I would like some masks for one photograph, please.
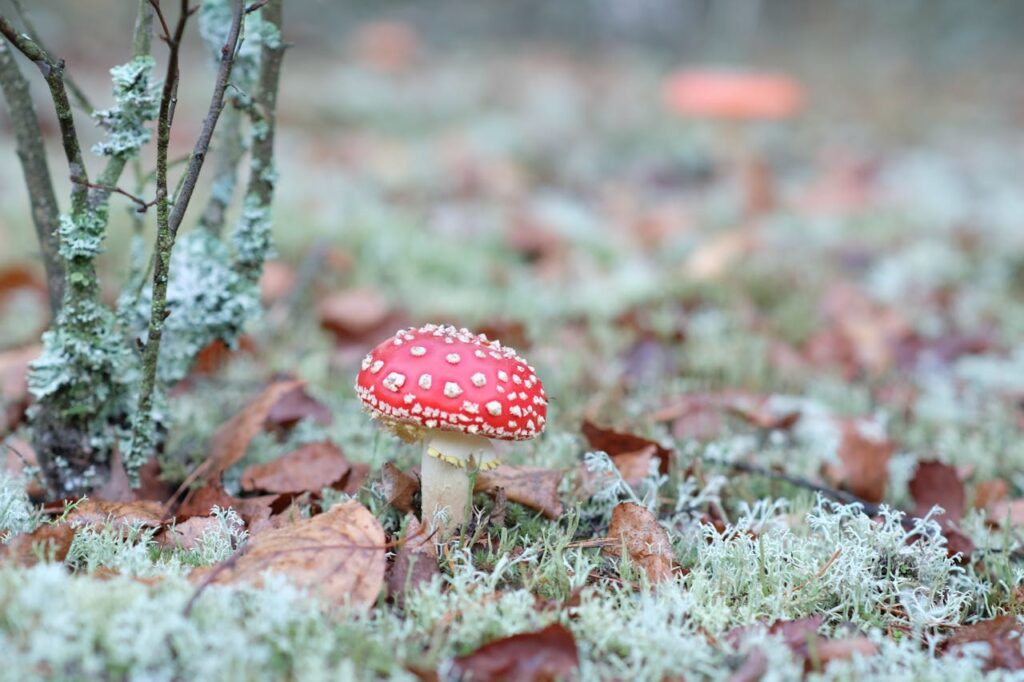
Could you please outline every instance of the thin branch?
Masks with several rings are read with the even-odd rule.
[[[245,13],[246,15],[250,14],[260,9],[267,4],[268,4],[269,0],[258,0],[247,7],[246,6]]]
[[[138,206],[137,213],[145,213],[151,206],[155,205],[157,200],[148,201],[148,202],[133,194],[116,186],[106,185],[90,182],[81,178],[72,177],[72,180],[83,184],[91,189],[100,190],[108,195],[112,193],[116,193],[129,199]]]
[[[90,115],[95,111],[95,108],[84,92],[70,74],[65,73],[64,78],[68,89],[78,108]],[[26,33],[45,51],[49,51],[32,22],[28,13],[22,5],[21,0],[10,0],[19,18],[26,28]]]
[[[182,0],[178,22],[173,36],[168,40],[169,54],[167,73],[163,88],[158,119],[157,152],[157,241],[154,254],[153,291],[147,339],[143,351],[141,379],[137,413],[132,427],[131,448],[135,461],[143,461],[151,446],[152,406],[164,322],[169,312],[167,305],[167,291],[170,278],[170,262],[177,231],[194,189],[224,102],[224,95],[231,70],[240,33],[243,14],[242,0],[235,0],[232,20],[227,39],[221,51],[221,60],[208,112],[190,158],[180,190],[175,198],[172,210],[168,194],[168,151],[175,95],[179,79],[179,49],[186,22],[191,13],[186,0]],[[159,3],[153,3],[161,22],[165,23],[159,11]]]
[[[88,179],[88,176],[76,130],[73,115],[64,82],[64,62],[55,60],[51,56],[26,34],[18,32],[3,15],[0,15],[0,31],[19,51],[39,68],[50,90],[61,132],[62,144],[70,169],[70,176]],[[87,209],[86,187],[79,183],[72,183],[72,213],[75,217],[84,215]]]
[[[731,462],[724,465],[733,470],[757,475],[786,482],[797,487],[819,493],[843,504],[860,504],[864,513],[870,516],[875,516],[880,513],[882,507],[850,493],[805,479],[744,462]]]
[[[194,190],[214,132],[220,115],[224,107],[225,94],[235,56],[235,51],[240,33],[243,14],[242,0],[235,0],[231,25],[224,45],[221,50],[220,63],[209,107],[193,151],[180,192],[175,199],[174,207],[169,220],[169,224],[172,234],[176,235]]]
[[[63,262],[59,254],[59,239],[56,232],[59,222],[59,206],[57,202],[35,107],[30,94],[28,81],[21,72],[6,40],[0,39],[0,90],[4,94],[15,138],[16,147],[29,197],[32,217],[46,274],[51,319],[56,316],[61,306],[65,276]]]

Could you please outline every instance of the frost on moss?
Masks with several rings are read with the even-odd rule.
[[[40,523],[39,511],[31,503],[26,492],[24,480],[5,471],[0,471],[0,542],[6,543],[14,534],[32,532]]]
[[[110,69],[113,84],[114,106],[108,109],[96,111],[93,115],[98,124],[107,131],[106,137],[93,147],[94,153],[103,156],[129,158],[135,155],[141,147],[148,143],[152,132],[146,127],[146,123],[156,118],[159,108],[159,99],[156,85],[149,79],[155,64],[153,58],[147,55],[136,57],[127,63]]]
[[[197,353],[217,338],[233,346],[247,321],[260,311],[260,303],[257,288],[248,286],[231,267],[231,257],[226,246],[208,231],[199,229],[188,233],[179,239],[172,257],[171,274],[167,296],[168,317],[165,321],[158,368],[158,383],[165,390],[187,374]],[[135,330],[144,340],[152,297],[151,287],[146,287],[136,305]]]

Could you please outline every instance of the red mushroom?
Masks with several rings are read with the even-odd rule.
[[[512,349],[464,329],[433,324],[402,330],[376,347],[364,358],[355,388],[366,410],[392,432],[409,442],[422,441],[425,445],[421,468],[422,516],[428,522],[439,511],[446,511],[449,529],[464,522],[472,494],[468,472],[495,468],[499,463],[491,440],[527,440],[540,434],[545,426],[547,406],[545,391],[533,368]]]

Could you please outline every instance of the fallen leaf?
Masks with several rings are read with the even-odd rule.
[[[822,308],[831,326],[829,330],[839,335],[831,342],[848,346],[843,352],[848,355],[854,366],[847,366],[847,370],[857,370],[871,374],[881,374],[893,366],[898,345],[911,334],[911,328],[904,315],[893,308],[885,306],[872,298],[862,289],[848,282],[839,282],[828,289],[823,297]]]
[[[251,440],[263,430],[267,415],[280,398],[301,385],[301,381],[291,380],[283,380],[270,384],[238,413],[218,429],[211,439],[209,456],[190,478],[201,477],[208,481],[219,476],[243,457]]]
[[[281,496],[272,494],[246,498],[236,498],[225,491],[220,481],[216,480],[201,488],[186,498],[185,502],[177,508],[177,516],[179,520],[197,516],[204,517],[210,515],[214,506],[224,509],[230,508],[235,510],[244,521],[251,527],[255,524],[270,518],[273,512],[273,506]]]
[[[158,528],[164,526],[164,510],[160,503],[153,501],[138,501],[116,502],[89,498],[79,502],[67,517],[68,523],[74,526],[99,526],[109,522],[114,528],[125,529],[135,526],[150,528]]]
[[[340,449],[331,442],[320,442],[305,445],[269,463],[248,466],[242,475],[241,486],[244,491],[261,491],[275,493],[295,493],[307,491],[318,493],[325,487],[333,487],[343,483],[351,470],[351,466]]]
[[[490,642],[470,654],[454,659],[453,671],[457,677],[478,680],[500,680],[508,682],[544,682],[575,678],[579,664],[576,642],[571,632],[561,624],[552,624],[539,631],[519,634]]]
[[[1024,499],[1015,499],[1011,500],[1004,500],[993,503],[988,508],[990,521],[999,524],[1007,523],[1010,527],[1015,527],[1024,526]]]
[[[219,527],[220,522],[217,518],[209,516],[196,516],[167,527],[154,538],[157,543],[164,547],[188,550],[195,549],[202,538],[208,531]]]
[[[44,523],[31,533],[20,534],[12,538],[0,551],[5,560],[13,561],[16,565],[25,567],[35,565],[42,559],[48,561],[63,562],[69,549],[77,529],[66,523],[54,524]]]
[[[1009,494],[1009,487],[1005,480],[1001,479],[991,479],[993,480],[981,481],[975,485],[975,493],[973,507],[977,509],[988,509],[993,505],[1006,499]]]
[[[742,666],[728,677],[728,682],[758,682],[763,678],[768,669],[768,660],[766,656],[760,648],[754,648],[747,653],[747,657],[744,661]]]
[[[368,607],[374,603],[384,583],[386,546],[383,528],[374,516],[356,500],[349,500],[311,518],[302,520],[281,529],[269,530],[253,537],[244,552],[233,561],[192,572],[189,577],[194,583],[209,579],[214,583],[225,584],[249,583],[262,586],[263,574],[269,572],[285,575],[297,586],[305,588],[335,604]]]
[[[654,445],[649,445],[635,452],[627,452],[616,455],[611,458],[623,479],[631,486],[637,486],[650,475],[651,467],[655,460],[657,450]]]
[[[304,386],[299,386],[280,397],[274,404],[269,411],[266,418],[266,425],[284,430],[292,428],[302,419],[311,418],[317,423],[324,426],[331,424],[334,416],[326,405],[309,395]]]
[[[318,308],[318,312],[321,326],[331,332],[339,343],[353,343],[379,336],[385,328],[396,326],[397,314],[385,297],[376,291],[368,289],[352,289],[332,294],[323,299]]]
[[[878,503],[882,501],[888,480],[888,462],[895,449],[895,445],[881,434],[873,433],[873,424],[855,419],[837,420],[841,438],[838,451],[839,465],[827,465],[824,469],[825,476],[832,485],[840,486],[857,496],[871,503]]]
[[[808,658],[807,664],[816,663],[818,669],[825,669],[832,661],[841,660],[848,660],[856,656],[870,657],[878,653],[878,645],[866,636],[857,636],[841,639],[831,639],[819,638],[814,645],[814,656]]]
[[[388,568],[386,580],[389,593],[400,605],[406,592],[415,589],[420,585],[431,581],[439,573],[437,549],[433,539],[422,524],[413,515],[408,514],[405,537],[397,551],[393,564]]]
[[[769,430],[789,430],[795,425],[801,416],[801,412],[796,410],[777,413],[769,409],[767,404],[767,397],[757,401],[735,400],[725,405],[726,412],[739,418],[758,429]]]
[[[986,671],[1001,669],[1015,671],[1024,669],[1024,656],[1021,649],[1021,638],[1024,634],[1024,628],[1014,615],[1002,615],[995,618],[960,627],[941,645],[947,655],[957,655],[964,645],[980,642],[987,643],[989,648],[986,658]]]
[[[414,495],[419,491],[420,485],[417,479],[406,474],[390,463],[385,463],[382,468],[382,481],[384,493],[387,503],[396,509],[406,514],[414,512]]]
[[[591,448],[603,451],[613,458],[617,455],[628,453],[635,453],[651,446],[655,447],[653,454],[659,459],[659,473],[668,473],[673,451],[652,440],[631,434],[599,426],[588,420],[584,420],[581,429]]]
[[[236,348],[232,349],[221,340],[215,340],[200,350],[195,357],[191,370],[193,374],[205,376],[213,375],[223,369],[232,358],[241,354],[256,355],[256,344],[249,335],[241,335],[238,340]]]
[[[643,569],[652,585],[671,578],[674,558],[668,534],[649,510],[633,502],[622,502],[613,509],[608,535],[611,543],[603,548],[603,553],[614,556],[621,556],[623,548],[634,563]]]
[[[966,510],[966,495],[963,484],[954,467],[935,460],[919,461],[913,476],[908,484],[910,494],[915,504],[913,515],[923,518],[936,504],[946,511],[938,520],[958,523]]]
[[[503,346],[515,348],[519,351],[528,350],[531,345],[523,322],[502,318],[496,318],[475,326],[475,331],[491,339],[500,341]]]
[[[493,494],[497,488],[504,488],[508,500],[539,511],[549,518],[556,519],[561,516],[563,509],[557,490],[564,475],[563,471],[534,467],[500,465],[495,469],[481,473],[477,476],[475,491]]]

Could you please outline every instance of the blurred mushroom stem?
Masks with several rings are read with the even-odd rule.
[[[498,460],[491,441],[483,436],[452,431],[431,430],[425,440],[421,468],[422,517],[425,524],[435,523],[435,515],[442,510],[446,511],[447,520],[436,520],[442,527],[440,535],[447,535],[462,525],[468,516],[472,495],[470,473],[475,469],[483,470],[497,466]]]

